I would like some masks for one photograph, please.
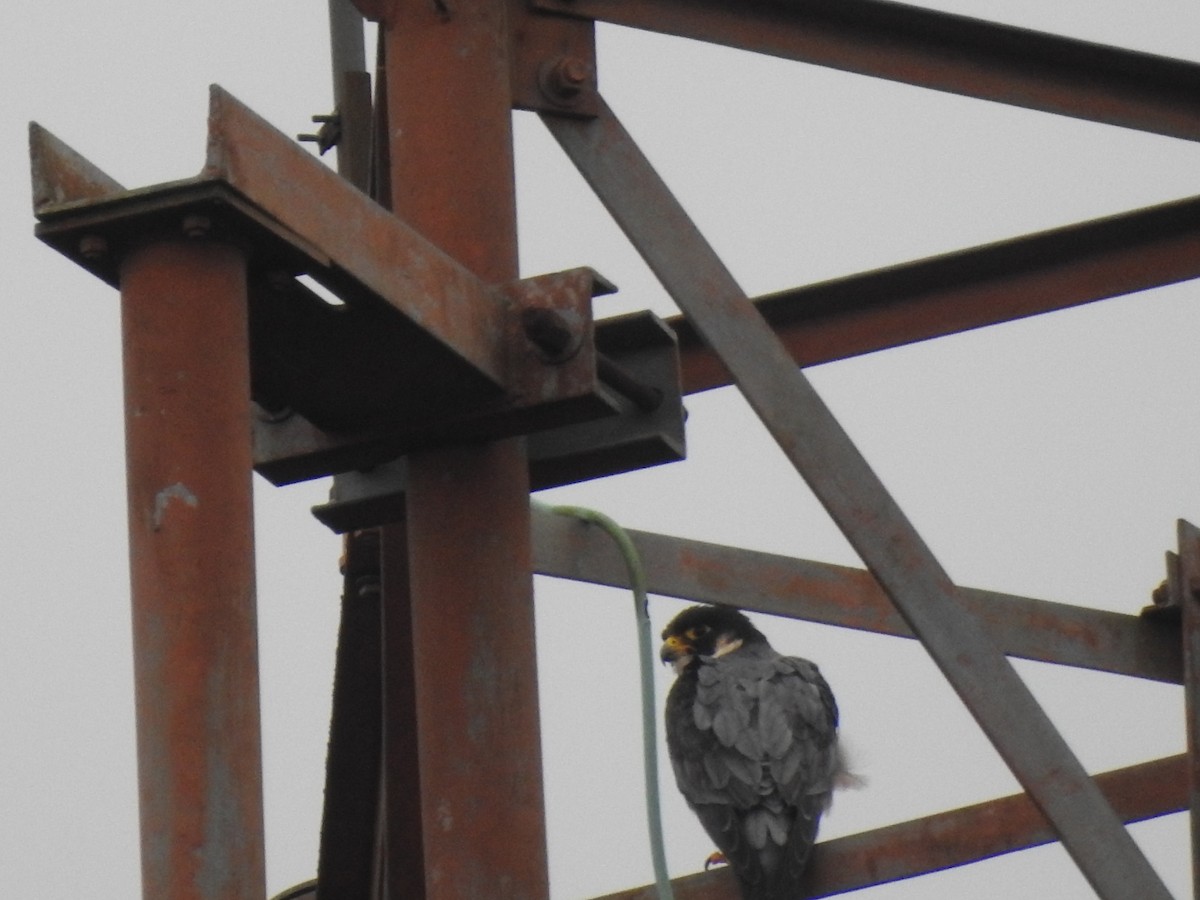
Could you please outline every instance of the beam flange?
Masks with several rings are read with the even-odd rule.
[[[534,0],[540,9],[671,34],[977,98],[1191,140],[1200,139],[1200,64],[1099,44],[884,0]]]
[[[1018,794],[858,834],[819,843],[815,846],[807,875],[806,898],[826,897],[923,875],[1054,842],[1057,836],[1026,794]],[[1180,755],[1095,775],[1098,786],[1125,824],[1137,822],[1186,810],[1186,756]],[[677,878],[671,883],[677,900],[728,900],[737,891],[728,871],[718,870]],[[653,885],[608,894],[594,900],[657,900]]]
[[[913,639],[914,635],[869,571],[658,534],[631,530],[630,535],[643,561],[650,592],[698,602],[718,604],[829,625]],[[958,587],[958,598],[1002,651],[1011,656],[1176,684],[1183,683],[1177,623],[976,589]],[[624,588],[630,587],[625,565],[608,537],[578,521],[534,511],[534,568],[538,574]]]
[[[1200,277],[1200,197],[1193,197],[761,296],[753,301],[799,366],[810,366],[1110,298]],[[668,319],[679,336],[684,393],[692,393],[731,384],[728,370],[683,316]]]

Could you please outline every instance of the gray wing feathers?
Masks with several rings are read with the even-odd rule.
[[[817,822],[828,802],[837,765],[836,737],[837,711],[830,691],[814,665],[806,660],[780,656],[765,646],[758,652],[739,651],[701,664],[696,680],[685,690],[679,681],[668,700],[668,735],[672,761],[680,789],[746,884],[769,880],[777,885],[796,883],[816,834]]]

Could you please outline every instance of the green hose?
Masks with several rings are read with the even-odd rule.
[[[549,506],[535,500],[533,504],[535,508],[570,517],[598,526],[608,534],[617,545],[628,571],[634,595],[640,657],[644,776],[646,785],[647,820],[656,887],[659,900],[674,900],[666,865],[661,814],[656,741],[657,720],[654,692],[654,668],[657,660],[653,649],[645,574],[640,557],[628,533],[611,518],[595,510],[572,506]]]

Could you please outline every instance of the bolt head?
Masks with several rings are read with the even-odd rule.
[[[185,236],[194,239],[198,239],[206,237],[210,233],[212,226],[212,221],[210,217],[206,215],[193,213],[185,216],[182,221],[182,230]]]
[[[85,259],[91,261],[98,261],[108,254],[109,246],[106,238],[96,234],[90,234],[82,237],[78,247],[80,255]]]
[[[544,63],[539,72],[539,84],[543,92],[549,99],[561,103],[571,103],[578,99],[594,80],[593,66],[585,59],[575,56],[564,56]]]

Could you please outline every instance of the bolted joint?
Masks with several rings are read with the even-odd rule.
[[[544,360],[551,363],[562,363],[572,358],[579,350],[582,343],[582,335],[579,327],[573,327],[567,316],[557,309],[544,307],[529,307],[521,311],[520,320],[522,329],[526,337],[537,349]]]
[[[95,234],[87,234],[80,239],[78,247],[79,254],[83,259],[93,262],[99,261],[107,256],[109,251],[109,245],[107,239],[101,235]]]
[[[191,213],[183,217],[181,225],[183,234],[190,239],[202,239],[208,237],[212,228],[212,220],[209,216],[197,213]]]
[[[582,57],[567,55],[546,61],[539,69],[538,80],[540,89],[547,98],[556,103],[567,105],[577,102],[584,93],[595,88],[595,72],[592,64]]]

